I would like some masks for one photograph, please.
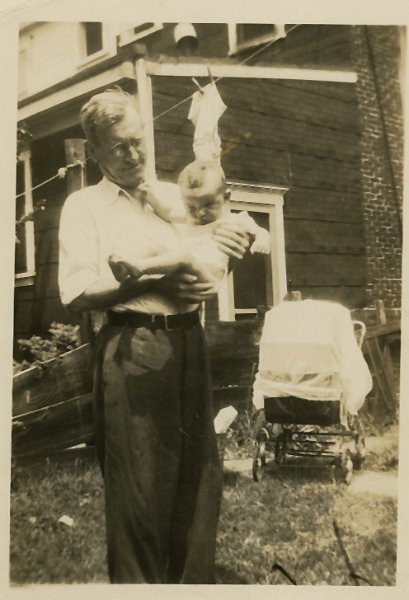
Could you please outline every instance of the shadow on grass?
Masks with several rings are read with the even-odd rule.
[[[272,574],[271,569],[274,563],[282,565],[296,580],[299,585],[351,585],[344,559],[340,552],[333,530],[333,519],[337,520],[346,547],[357,572],[377,586],[395,585],[396,553],[396,502],[394,498],[382,498],[369,494],[351,495],[347,486],[338,480],[333,483],[331,467],[318,468],[304,465],[275,468],[273,462],[259,483],[252,481],[251,471],[244,473],[224,469],[224,491],[217,545],[217,582],[223,584],[254,584],[283,585],[288,584],[280,573]],[[107,583],[102,479],[92,451],[87,451],[17,464],[13,470],[11,497],[11,580],[14,585],[33,583]],[[383,465],[393,464],[397,446],[381,461]],[[58,520],[64,514],[74,519],[73,527],[62,525]]]

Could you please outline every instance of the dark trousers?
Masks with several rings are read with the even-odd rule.
[[[215,543],[221,496],[221,472],[214,429],[208,357],[202,327],[198,325],[186,330],[167,331],[105,325],[98,336],[94,383],[97,450],[105,485],[107,544],[109,579],[113,583],[214,583]]]

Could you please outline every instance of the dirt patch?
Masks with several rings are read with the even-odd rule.
[[[397,497],[398,493],[398,477],[396,469],[395,471],[385,472],[364,471],[359,473],[355,473],[352,481],[349,487],[349,491],[357,494],[362,493],[366,494],[368,493],[385,496]]]
[[[386,451],[393,447],[398,446],[398,440],[399,432],[398,425],[392,425],[384,434],[377,436],[372,436],[366,437],[366,447],[368,451],[377,454],[381,454]]]

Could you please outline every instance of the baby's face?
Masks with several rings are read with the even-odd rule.
[[[204,195],[196,198],[188,197],[184,199],[187,213],[191,221],[198,225],[205,225],[215,221],[221,217],[223,213],[224,203],[224,194],[221,192],[217,192],[219,193]]]

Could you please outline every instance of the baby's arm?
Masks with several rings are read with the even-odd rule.
[[[151,180],[143,183],[139,186],[139,190],[145,195],[145,198],[157,215],[167,222],[184,222],[186,219],[186,212],[180,191],[179,186],[175,184],[166,182],[160,182],[156,180]]]
[[[209,269],[200,263],[186,251],[181,249],[171,251],[155,255],[151,257],[143,258],[130,262],[122,259],[113,255],[108,258],[109,265],[116,279],[121,282],[129,278],[139,278],[144,275],[156,275],[154,274],[167,275],[179,271],[185,272],[196,276],[199,282],[212,282],[214,278]]]
[[[254,235],[254,241],[250,247],[250,251],[253,255],[254,253],[269,254],[270,252],[270,236],[269,232],[265,229],[257,225],[253,218],[246,212],[242,212],[234,215],[246,228],[251,235]]]
[[[250,247],[250,252],[253,253],[270,254],[270,236],[269,232],[265,229],[256,224],[255,231],[255,239],[253,243]]]
[[[181,249],[171,251],[155,255],[150,257],[142,258],[130,262],[114,255],[110,256],[108,262],[111,269],[115,277],[119,281],[123,281],[130,277],[139,278],[143,275],[161,274],[165,275],[170,274],[179,269],[185,266],[189,258]]]

